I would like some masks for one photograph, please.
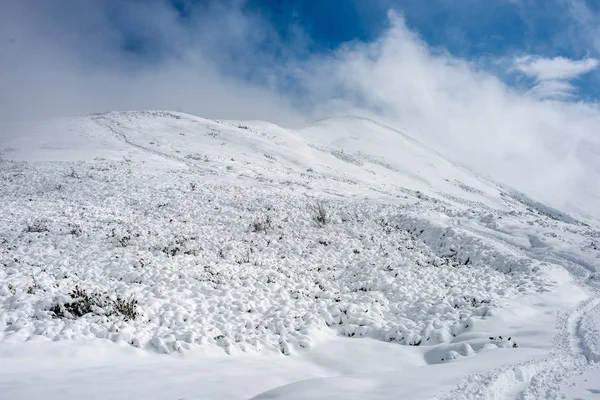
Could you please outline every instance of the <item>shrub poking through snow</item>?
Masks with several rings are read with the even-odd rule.
[[[310,207],[313,213],[313,218],[319,225],[323,226],[327,224],[330,220],[330,213],[325,203],[320,201]]]
[[[118,239],[118,242],[121,247],[127,247],[131,238],[130,236],[122,236],[122,237]]]
[[[66,177],[77,179],[81,179],[81,175],[75,168],[71,167],[71,168],[67,174],[66,173]]]
[[[181,254],[188,255],[196,255],[200,249],[197,243],[198,238],[194,236],[189,237],[185,236],[176,235],[175,237],[168,245],[161,248],[161,251],[165,254],[169,256],[174,257]]]
[[[48,232],[49,230],[48,223],[47,221],[38,219],[28,224],[25,229],[25,232],[32,233],[41,233]]]
[[[69,295],[73,301],[55,304],[50,310],[59,318],[78,318],[90,313],[94,312],[96,308],[102,308],[102,302],[99,294],[89,292],[76,286],[70,293]]]
[[[90,292],[77,286],[68,294],[72,301],[58,302],[49,309],[57,318],[79,318],[89,314],[112,316],[121,316],[126,320],[134,320],[138,315],[137,307],[138,303],[135,299],[130,298],[126,299],[118,296],[114,300],[106,295]]]
[[[69,229],[69,233],[72,235],[76,236],[80,236],[83,232],[80,226],[76,224],[68,223]]]
[[[116,300],[111,300],[114,312],[118,315],[123,316],[125,320],[134,320],[138,315],[137,307],[138,305],[138,301],[132,298],[122,298],[117,296]]]
[[[261,232],[268,233],[268,231],[272,229],[272,221],[271,217],[267,215],[268,216],[263,216],[258,218],[253,222],[251,226],[252,232],[257,232],[257,233]]]
[[[493,342],[499,347],[504,347],[502,348],[510,347],[515,348],[519,347],[516,342],[511,338],[513,337],[507,337],[509,338],[505,339],[504,340],[502,336],[493,337],[495,336],[490,336],[489,339]]]
[[[245,253],[239,256],[237,256],[235,262],[240,265],[244,264],[248,264],[251,262],[251,258],[250,255],[251,251],[249,248]]]

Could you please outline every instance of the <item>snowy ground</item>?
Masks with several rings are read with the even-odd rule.
[[[354,118],[328,119],[296,132],[262,122],[211,121],[183,114],[163,112],[130,112],[3,126],[11,134],[0,140],[0,393],[6,399],[34,399],[49,394],[57,398],[144,398],[148,399],[279,398],[570,398],[591,399],[600,396],[600,316],[600,232],[593,222],[562,213],[453,164],[399,132],[370,120]]]

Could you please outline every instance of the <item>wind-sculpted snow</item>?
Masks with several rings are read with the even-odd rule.
[[[74,166],[51,163],[28,164],[3,162],[2,166],[1,229],[2,251],[1,288],[3,340],[26,340],[38,334],[53,339],[106,338],[167,353],[205,344],[217,344],[229,352],[276,348],[285,354],[311,346],[311,330],[333,330],[348,337],[367,337],[410,345],[431,345],[446,342],[469,329],[473,318],[489,317],[505,298],[537,290],[547,285],[527,266],[507,275],[507,261],[469,236],[447,229],[439,236],[429,224],[406,215],[402,206],[329,198],[315,199],[289,188],[268,189],[214,183],[201,185],[193,174],[181,170],[154,174],[140,165],[124,162],[81,163]],[[136,299],[138,316],[131,320],[99,308],[79,317],[65,312],[75,288],[110,299]],[[323,200],[328,220],[323,226],[315,220],[313,206]]]
[[[30,381],[44,375],[43,390],[74,388],[73,397],[113,397],[115,389],[122,398],[157,398],[205,395],[209,398],[432,398],[558,398],[574,374],[597,379],[595,363],[599,362],[600,229],[580,215],[573,217],[459,167],[399,131],[370,120],[355,117],[326,119],[301,130],[284,129],[265,122],[210,120],[170,111],[104,113],[53,121],[4,125],[0,145],[0,358],[0,385],[10,398],[40,398]],[[43,354],[96,353],[99,348],[114,361],[96,360],[74,382],[65,382],[70,373]],[[69,368],[78,369],[82,359],[70,356]],[[186,357],[161,356],[182,351]]]

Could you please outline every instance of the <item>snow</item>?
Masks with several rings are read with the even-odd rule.
[[[371,120],[351,117],[322,120],[297,132],[260,121],[213,121],[177,112],[116,112],[56,120],[4,125],[0,146],[0,387],[3,398],[32,399],[47,393],[52,398],[312,398],[556,398],[580,389],[597,374],[594,363],[600,362],[599,229],[591,222],[553,209],[454,164],[401,132]]]
[[[592,400],[600,398],[600,367],[596,364],[590,368],[566,380],[563,385],[563,393],[566,398],[570,398],[578,400]]]

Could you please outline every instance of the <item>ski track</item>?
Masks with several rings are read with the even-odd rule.
[[[440,400],[477,399],[492,399],[496,400],[513,399],[533,400],[538,399],[559,399],[563,398],[561,387],[563,381],[570,377],[581,374],[586,370],[594,367],[600,356],[598,344],[598,330],[589,323],[593,315],[599,311],[600,300],[597,296],[586,301],[569,311],[560,313],[557,317],[556,335],[551,356],[542,360],[526,362],[472,375],[462,381],[455,390],[439,397]]]
[[[560,251],[538,251],[534,248],[516,245],[512,242],[503,241],[505,245],[538,260],[563,266],[569,270],[580,284],[589,287],[591,297],[572,309],[557,315],[556,332],[551,356],[543,360],[526,362],[504,367],[498,369],[475,374],[462,381],[456,389],[440,397],[439,400],[478,399],[492,399],[497,400],[520,399],[524,400],[543,399],[557,399],[564,398],[561,389],[561,384],[568,378],[581,374],[586,370],[594,368],[596,363],[600,362],[600,329],[595,324],[596,315],[600,313],[600,291],[595,287],[586,284],[597,270],[592,264]],[[501,235],[491,233],[482,229],[476,229],[477,233],[497,241],[502,241]]]

